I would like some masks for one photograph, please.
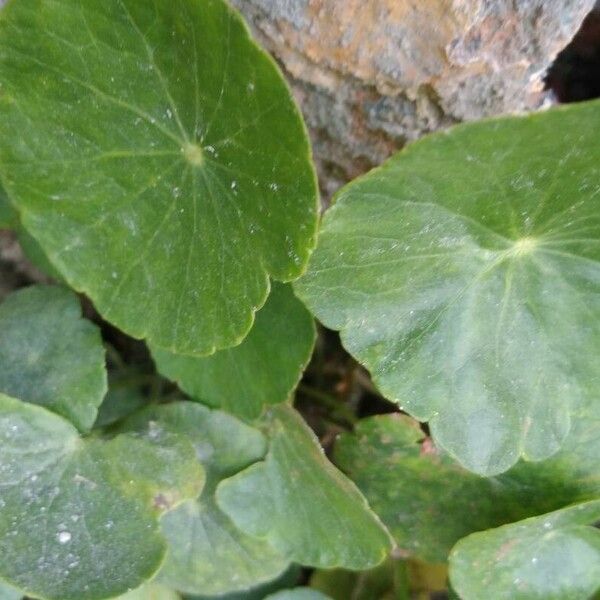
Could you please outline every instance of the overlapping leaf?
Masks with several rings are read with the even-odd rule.
[[[259,416],[264,406],[284,402],[290,395],[310,357],[315,339],[314,321],[304,306],[295,297],[290,287],[275,283],[267,302],[257,315],[253,328],[243,342],[237,347],[220,351],[209,357],[193,357],[177,355],[155,348],[153,354],[160,372],[177,382],[182,389],[194,399],[250,420]]]
[[[382,393],[420,420],[429,421],[435,441],[473,472],[490,475],[505,471],[522,456],[529,460],[543,460],[559,449],[569,431],[572,408],[590,394],[599,407],[600,362],[594,359],[600,340],[600,206],[597,201],[600,177],[599,104],[592,103],[553,110],[527,117],[495,120],[461,126],[415,143],[376,170],[344,188],[324,219],[320,242],[307,274],[296,289],[323,324],[341,331],[343,343],[370,370]]]
[[[251,537],[236,528],[215,503],[215,490],[218,483],[262,458],[266,451],[266,440],[262,434],[233,417],[219,411],[213,411],[195,403],[181,402],[147,410],[131,418],[125,426],[149,431],[153,439],[159,439],[170,431],[187,436],[195,446],[197,455],[207,471],[207,483],[200,497],[186,502],[163,517],[161,527],[169,542],[169,552],[160,576],[161,582],[182,592],[210,595],[216,595],[249,589],[274,578],[287,568],[289,561],[262,540]]]
[[[30,402],[44,406],[65,417],[81,430],[86,431],[92,427],[107,388],[103,346],[98,329],[90,322],[83,319],[78,299],[75,294],[63,288],[47,286],[34,286],[12,293],[0,306],[0,392]]]
[[[290,407],[278,406],[270,409],[266,417],[269,442],[269,450],[264,461],[254,464],[242,472],[222,482],[217,488],[217,503],[232,520],[238,528],[250,535],[266,540],[275,548],[291,560],[301,564],[329,568],[340,566],[353,569],[364,569],[380,564],[390,547],[388,534],[354,485],[327,461],[318,442],[299,416]]]
[[[600,523],[600,500],[576,505],[548,514],[488,531],[471,535],[459,543],[452,552],[450,560],[450,571],[452,584],[463,600],[479,600],[485,596],[499,600],[581,600],[595,597],[600,590],[600,530],[593,525]]]
[[[273,61],[253,43],[243,22],[222,0],[157,0],[151,3],[134,0],[59,0],[51,2],[20,0],[4,7],[0,21],[0,173],[27,230],[36,238],[53,264],[73,287],[88,294],[103,315],[134,337],[147,337],[157,346],[188,354],[204,354],[239,343],[251,327],[253,313],[267,298],[270,277],[287,282],[301,274],[314,241],[317,206],[316,184],[305,129],[290,94]]]
[[[80,600],[112,597],[139,586],[154,575],[163,560],[166,544],[159,531],[158,517],[166,510],[197,494],[203,482],[203,472],[188,441],[173,436],[155,443],[132,436],[123,435],[108,441],[92,438],[83,439],[69,422],[43,408],[0,394],[0,577],[30,595],[59,600]]]
[[[335,446],[335,461],[357,484],[389,529],[401,549],[410,555],[434,562],[445,562],[451,548],[461,538],[473,532],[487,529],[557,509],[575,501],[600,495],[600,470],[596,462],[600,452],[600,439],[597,434],[599,422],[598,412],[583,411],[577,416],[572,430],[562,450],[554,457],[541,463],[520,463],[508,472],[496,477],[482,478],[467,471],[436,450],[413,420],[399,415],[383,415],[360,421],[354,434],[344,434]]]

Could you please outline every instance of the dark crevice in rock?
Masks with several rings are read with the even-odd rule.
[[[546,77],[546,85],[554,94],[559,102],[565,103],[582,101],[600,97],[600,0],[583,22],[581,27],[572,40],[557,56]]]

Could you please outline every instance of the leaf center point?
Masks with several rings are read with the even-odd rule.
[[[182,148],[184,156],[188,162],[192,165],[197,167],[201,167],[204,163],[204,154],[203,150],[199,145],[192,143],[188,143]]]
[[[527,237],[522,238],[522,239],[515,241],[510,251],[513,256],[518,257],[526,255],[531,253],[535,248],[539,244],[535,238]]]

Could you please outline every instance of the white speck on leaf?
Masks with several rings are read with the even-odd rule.
[[[67,531],[60,531],[57,536],[59,543],[64,544],[68,543],[71,539],[71,533]]]

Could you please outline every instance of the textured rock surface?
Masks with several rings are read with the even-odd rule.
[[[260,41],[278,58],[290,79],[311,130],[324,193],[328,195],[342,183],[381,161],[406,141],[454,122],[519,111],[534,110],[551,100],[543,90],[543,76],[558,52],[567,45],[596,0],[232,0],[249,21]]]

